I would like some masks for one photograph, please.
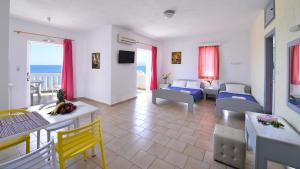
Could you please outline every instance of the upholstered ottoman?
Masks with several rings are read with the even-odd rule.
[[[245,162],[246,150],[246,146],[244,134],[244,131],[220,125],[216,125],[215,127],[214,134],[214,148],[213,152],[214,158],[217,161],[222,162],[231,166],[238,168],[244,168]]]

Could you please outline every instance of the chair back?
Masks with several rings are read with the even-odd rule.
[[[93,145],[98,144],[102,141],[102,137],[100,127],[100,120],[96,120],[96,121],[92,123],[82,127],[76,129],[65,131],[61,131],[57,133],[57,144],[58,148],[57,150],[58,154],[62,155],[66,158],[69,158],[76,155],[76,153],[72,154],[66,155],[66,153],[74,152],[78,152],[78,153],[86,151],[87,148]]]
[[[27,169],[38,169],[43,168],[58,169],[58,162],[56,157],[55,146],[54,141],[52,140],[44,146],[30,153],[20,157],[14,160],[6,162],[7,163],[0,164],[0,168],[3,169],[20,169],[18,168]]]
[[[5,118],[10,116],[23,114],[28,112],[27,110],[23,109],[9,109],[7,110],[0,110],[0,118]]]

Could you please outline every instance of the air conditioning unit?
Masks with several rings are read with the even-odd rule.
[[[118,42],[121,43],[129,45],[133,45],[137,43],[137,41],[136,40],[122,35],[118,34]]]

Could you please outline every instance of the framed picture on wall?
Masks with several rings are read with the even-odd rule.
[[[98,52],[96,53],[92,53],[92,69],[100,69],[100,53]]]
[[[172,52],[172,54],[171,58],[172,64],[181,64],[181,59],[182,53],[180,52]]]

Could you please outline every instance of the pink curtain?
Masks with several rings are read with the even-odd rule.
[[[151,77],[150,90],[152,91],[157,89],[157,47],[152,46],[152,57],[151,72]]]
[[[292,53],[291,60],[291,82],[292,84],[296,84],[299,85],[300,83],[300,45],[297,45],[295,46],[292,47],[291,55]]]
[[[65,94],[65,98],[68,100],[72,100],[74,97],[73,77],[73,70],[72,51],[72,41],[68,39],[64,39],[63,42],[63,56],[62,75],[62,89],[64,90]]]
[[[219,47],[217,46],[201,46],[203,47],[199,47],[198,67],[198,77],[199,79],[218,80],[219,78]]]

